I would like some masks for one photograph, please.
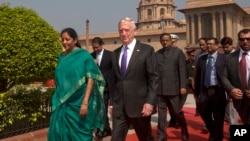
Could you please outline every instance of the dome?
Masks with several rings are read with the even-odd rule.
[[[186,25],[186,21],[185,18],[181,18],[183,19],[180,19],[179,23],[182,25]]]

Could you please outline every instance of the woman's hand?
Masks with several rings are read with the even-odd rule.
[[[80,116],[83,117],[87,115],[88,108],[88,104],[82,104],[80,108]]]

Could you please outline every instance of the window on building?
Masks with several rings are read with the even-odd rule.
[[[147,10],[147,14],[149,21],[152,17],[152,10],[150,9]]]
[[[151,39],[146,40],[149,42],[151,42]]]
[[[163,18],[165,13],[165,9],[163,8],[160,9],[160,14],[161,18]]]
[[[114,44],[117,44],[117,41],[114,41]]]

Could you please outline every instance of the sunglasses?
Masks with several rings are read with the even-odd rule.
[[[243,41],[248,40],[246,41],[250,42],[250,38],[239,38],[239,41]]]

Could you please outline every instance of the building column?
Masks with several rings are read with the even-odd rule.
[[[220,17],[220,37],[223,38],[224,36],[224,32],[223,19],[223,11],[219,13],[221,14],[219,15]]]
[[[198,22],[198,38],[202,37],[202,33],[201,20],[201,14],[197,14]]]
[[[191,24],[191,34],[192,32],[191,37],[192,35],[191,40],[191,44],[195,44],[195,32],[194,27],[195,29],[195,23],[193,22],[195,22],[194,18],[194,14],[190,15],[191,17],[191,22],[190,20]]]
[[[232,37],[233,39],[237,39],[238,38],[237,35],[238,37],[237,33],[238,33],[237,29],[237,25],[236,20],[237,22],[237,16],[236,15],[232,15],[232,26],[233,26],[232,30],[233,28],[232,35],[233,33]]]
[[[216,23],[216,19],[215,12],[213,12],[211,13],[212,17],[212,30],[213,28],[212,32],[212,36],[215,37],[216,37],[216,29],[217,31]]]
[[[154,6],[153,10],[154,8],[153,13],[154,17],[152,18],[157,19],[158,19],[158,16],[156,10],[157,12],[157,7]]]
[[[229,12],[225,12],[226,16],[226,25],[227,25],[226,29],[232,29],[232,15],[228,13],[231,13]],[[227,30],[227,36],[232,37],[233,37],[232,30]]]
[[[190,24],[189,15],[188,14],[185,15],[186,21],[186,42],[189,46],[190,42],[190,29],[189,26],[190,28]]]

